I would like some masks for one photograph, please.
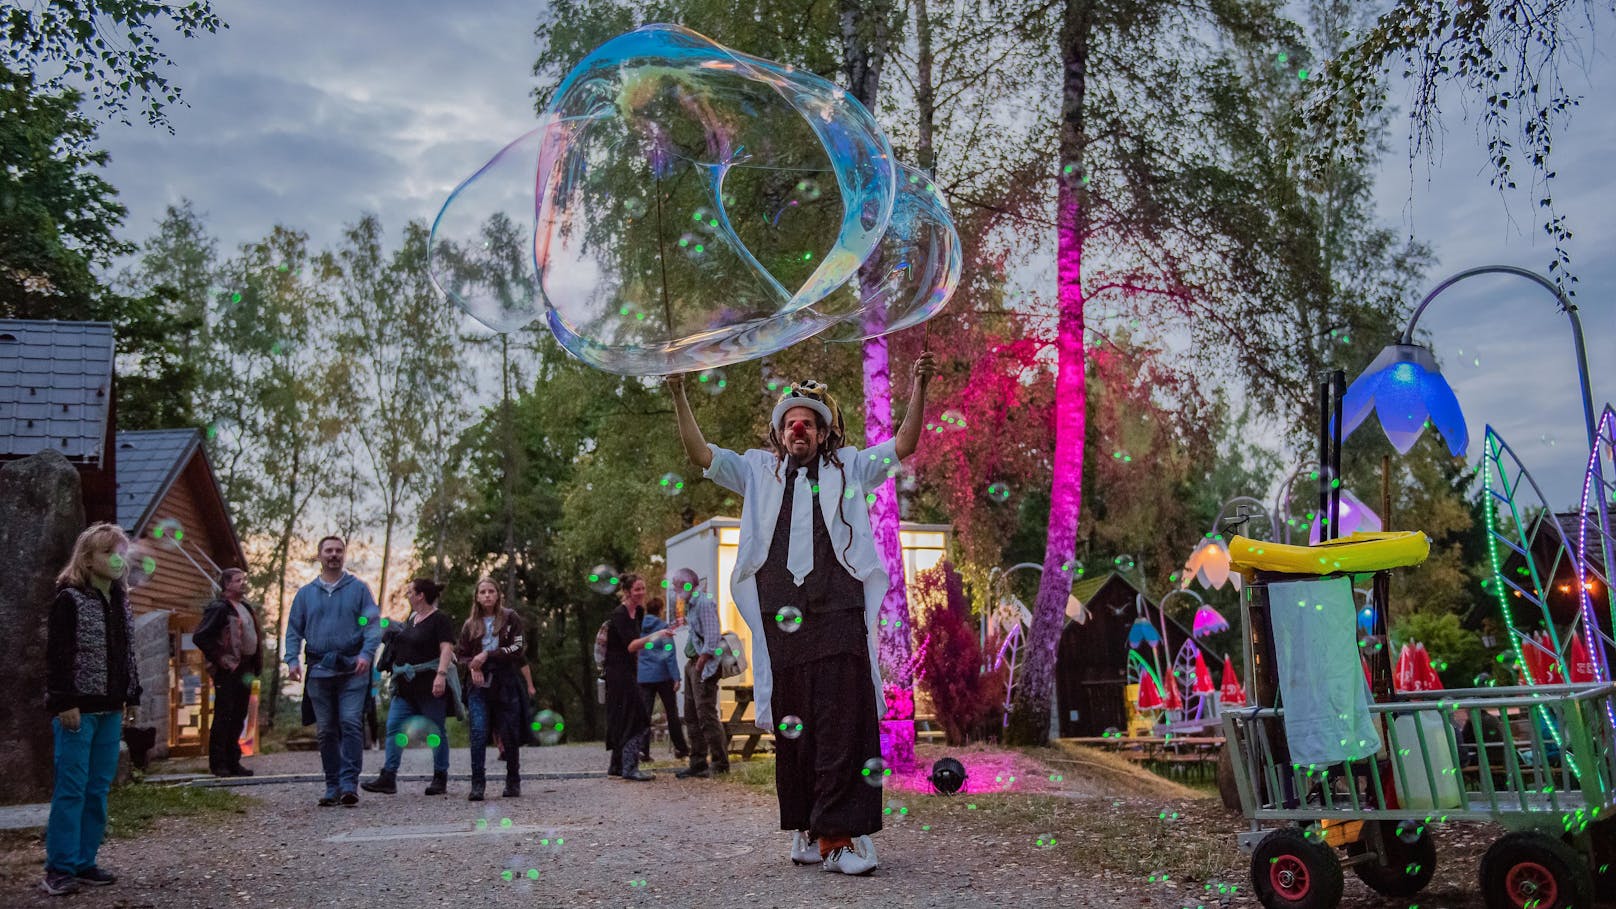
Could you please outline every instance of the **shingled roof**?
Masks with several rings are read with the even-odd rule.
[[[117,501],[118,523],[127,531],[138,532],[186,465],[202,438],[195,429],[177,430],[127,431],[116,433],[117,457]]]
[[[73,463],[102,468],[113,392],[114,336],[111,323],[20,320],[0,320],[0,460],[23,457],[49,449],[57,450]]]

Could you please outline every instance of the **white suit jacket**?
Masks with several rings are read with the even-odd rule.
[[[774,453],[754,448],[742,454],[709,444],[714,459],[703,475],[744,497],[737,560],[731,576],[731,595],[751,634],[751,664],[754,677],[755,721],[760,728],[772,729],[774,720],[771,705],[773,682],[755,576],[768,555],[783,499],[785,483],[795,478],[787,463],[778,464]],[[845,446],[837,452],[844,471],[824,461],[820,464],[818,503],[839,563],[863,584],[868,647],[878,718],[885,713],[875,624],[890,581],[873,540],[867,496],[885,482],[898,465],[894,439],[863,450]],[[839,503],[846,524],[837,517]]]

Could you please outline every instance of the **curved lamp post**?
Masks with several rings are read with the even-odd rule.
[[[1386,347],[1347,390],[1342,402],[1343,434],[1349,434],[1374,410],[1388,438],[1400,454],[1406,454],[1423,431],[1427,418],[1436,427],[1454,456],[1463,456],[1468,445],[1468,429],[1456,398],[1429,349],[1414,342],[1414,332],[1421,315],[1439,294],[1458,282],[1474,276],[1490,274],[1509,274],[1526,278],[1548,291],[1571,322],[1589,447],[1594,447],[1596,430],[1585,342],[1577,307],[1549,279],[1527,269],[1505,265],[1488,265],[1462,271],[1443,280],[1417,305],[1398,342]]]

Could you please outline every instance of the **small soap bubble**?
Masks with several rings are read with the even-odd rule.
[[[986,492],[990,501],[1001,504],[1008,502],[1011,496],[1011,490],[1008,484],[1001,482],[995,482],[988,486]]]
[[[878,788],[883,786],[892,773],[892,769],[887,766],[881,757],[873,757],[866,761],[861,769],[861,777],[866,784]]]
[[[777,610],[774,616],[774,620],[778,629],[788,633],[793,633],[801,628],[803,620],[803,614],[797,607],[787,605]]]
[[[965,429],[967,424],[964,414],[956,410],[946,410],[940,417],[941,425],[948,429]]]
[[[682,476],[673,472],[668,472],[661,476],[658,481],[659,491],[670,497],[679,495],[684,490],[685,482]]]
[[[1554,434],[1540,434],[1540,442],[1547,447],[1555,447],[1557,444],[1557,438]]]
[[[789,715],[782,718],[776,725],[777,734],[786,739],[795,740],[802,735],[804,728],[802,719],[794,715]]]
[[[537,713],[532,725],[542,745],[555,745],[562,739],[565,728],[564,718],[557,712],[549,709],[543,709]]]
[[[1407,844],[1415,844],[1421,839],[1425,830],[1425,825],[1417,821],[1411,820],[1403,820],[1398,823],[1395,829],[1395,834],[1399,840]]]
[[[1055,835],[1051,833],[1045,833],[1036,837],[1035,842],[1036,846],[1042,848],[1051,848],[1057,845],[1057,840]]]
[[[704,390],[712,395],[717,395],[724,391],[728,386],[727,378],[724,370],[715,368],[701,371],[697,376],[697,384]]]
[[[1137,559],[1132,555],[1127,553],[1116,556],[1113,560],[1113,564],[1118,570],[1125,571],[1131,571],[1137,566]]]
[[[619,583],[619,579],[616,570],[605,564],[599,564],[590,569],[586,576],[586,581],[591,590],[603,594],[611,594],[616,590]]]

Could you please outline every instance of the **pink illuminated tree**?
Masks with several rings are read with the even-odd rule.
[[[1053,203],[1056,247],[1054,435],[1045,553],[1023,675],[1017,685],[1007,736],[1013,742],[1043,744],[1049,736],[1057,650],[1072,582],[1084,490],[1088,340],[1095,314],[1137,315],[1161,329],[1163,315],[1172,314],[1196,341],[1217,338],[1230,359],[1259,362],[1272,347],[1255,312],[1267,305],[1254,292],[1257,274],[1244,257],[1264,201],[1247,192],[1224,152],[1204,139],[1218,107],[1208,95],[1226,67],[1219,44],[1232,35],[1243,42],[1281,41],[1289,35],[1274,6],[1254,0],[1211,6],[1159,0],[1113,3],[1067,0],[1052,7],[1047,22],[1029,21],[1025,33],[1052,37],[1060,64]]]

